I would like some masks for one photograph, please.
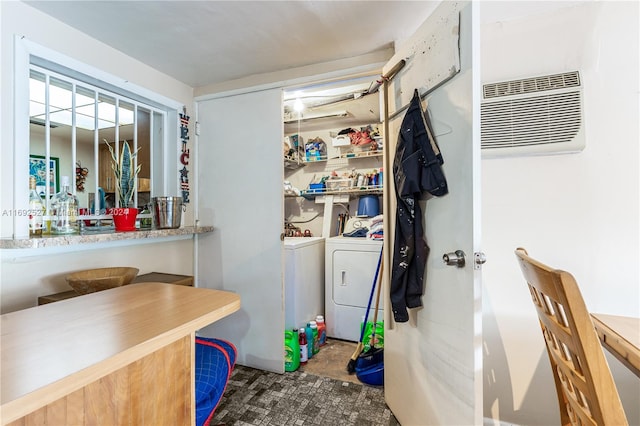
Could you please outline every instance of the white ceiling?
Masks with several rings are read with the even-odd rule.
[[[23,0],[28,4],[110,46],[194,88],[202,87],[250,76],[355,57],[387,49],[409,37],[437,6],[441,1],[356,1],[352,0],[332,1],[289,0],[285,1],[225,1],[203,0],[199,1],[161,0],[126,1],[95,1]],[[499,1],[481,0],[480,19],[483,24],[520,18],[574,5],[581,1]],[[363,99],[309,109],[305,114],[322,114],[345,110],[349,115],[344,121],[346,127],[372,121],[378,110],[376,97],[367,96]],[[364,91],[362,86],[356,92]]]
[[[438,5],[441,1],[353,1],[300,0],[276,1],[177,1],[156,0],[134,1],[92,1],[24,0],[27,4],[195,88],[259,74],[354,57],[389,48],[407,38]],[[581,1],[481,1],[481,23],[509,20],[573,5]]]
[[[353,57],[385,49],[406,38],[420,25],[437,5],[438,1],[306,1],[25,1],[30,5],[63,22],[195,88],[254,75]]]

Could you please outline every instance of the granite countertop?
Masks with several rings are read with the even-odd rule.
[[[50,247],[56,247],[113,241],[134,240],[148,239],[187,235],[192,235],[213,232],[213,226],[186,226],[175,229],[154,229],[125,232],[92,233],[68,235],[63,236],[57,235],[45,236],[37,238],[9,239],[0,239],[0,249],[28,249]]]

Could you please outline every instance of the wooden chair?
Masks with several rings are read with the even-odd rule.
[[[525,249],[518,248],[515,252],[523,274],[528,284],[539,319],[553,373],[560,409],[561,425],[589,425],[610,426],[628,425],[622,405],[605,356],[588,311],[574,277],[568,272],[553,269],[529,257]]]

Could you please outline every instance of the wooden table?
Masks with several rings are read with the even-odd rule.
[[[640,318],[618,316],[617,315],[595,314],[591,314],[596,331],[604,347],[610,352],[635,374],[640,378]]]
[[[1,399],[0,424],[9,425],[38,424],[56,426],[67,424],[193,425],[195,421],[194,337],[195,331],[240,309],[240,296],[230,292],[161,283],[141,283],[108,290],[6,314],[1,316]]]

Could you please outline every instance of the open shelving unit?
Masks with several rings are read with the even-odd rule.
[[[290,156],[284,156],[284,165],[285,169],[294,170],[303,167],[307,164],[311,164],[329,161],[331,160],[348,159],[352,159],[369,158],[380,157],[384,154],[382,149],[375,150],[358,152],[350,152],[342,153],[337,156],[325,156],[318,159],[310,160],[305,159],[301,160],[298,160]]]
[[[308,190],[302,190],[300,196],[309,199],[313,199],[318,196],[327,195],[356,195],[356,196],[373,194],[382,195],[383,193],[383,187],[380,185],[367,185],[367,186],[347,188],[343,189],[335,190],[322,189]],[[298,195],[287,195],[287,197],[295,197]]]

